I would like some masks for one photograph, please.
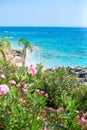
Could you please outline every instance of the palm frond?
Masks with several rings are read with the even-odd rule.
[[[24,38],[20,38],[18,41],[19,45],[25,46],[25,44],[26,40]]]
[[[4,48],[2,47],[8,47],[9,50],[11,47],[11,42],[6,38],[1,38],[0,41],[0,47]]]
[[[21,38],[17,41],[20,43],[18,44],[23,46],[23,49],[27,49],[27,48],[31,51],[29,52],[33,52],[33,47],[30,42],[24,39],[25,38]]]
[[[1,49],[0,48],[0,53],[2,56],[4,60],[5,62],[6,60],[6,59],[4,51]]]

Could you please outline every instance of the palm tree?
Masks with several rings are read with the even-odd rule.
[[[30,42],[24,39],[25,38],[20,38],[19,41],[19,45],[20,43],[23,47],[22,53],[23,51],[22,55],[23,53],[22,57],[23,55],[23,67],[25,65],[26,53],[26,51],[27,47],[32,54],[33,50],[33,47]]]
[[[5,53],[4,53],[3,49],[0,49],[0,55],[2,55],[4,61],[6,61]]]
[[[11,42],[6,38],[0,38],[0,52],[2,55],[4,60],[6,60],[5,51],[5,46],[7,50],[7,47],[10,51],[11,47]]]
[[[0,38],[0,48],[8,47],[6,48],[10,49],[11,47],[11,42],[6,38]]]

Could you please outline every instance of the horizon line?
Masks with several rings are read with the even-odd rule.
[[[68,28],[87,28],[87,26],[0,26],[1,27],[54,27],[57,28],[55,27],[61,28],[65,28],[63,27]]]

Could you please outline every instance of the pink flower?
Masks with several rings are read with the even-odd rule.
[[[36,89],[36,93],[39,94],[40,94],[40,90],[38,89]]]
[[[87,124],[87,119],[84,118],[86,117],[81,117],[81,121],[83,124]]]
[[[45,93],[45,97],[48,97],[48,93]]]
[[[1,84],[0,87],[0,95],[1,95],[5,94],[9,92],[9,87],[5,84]]]
[[[87,117],[86,113],[83,113],[81,114],[76,117],[78,121],[79,120],[80,121],[82,125],[82,129],[86,130],[84,129],[87,128]]]
[[[14,80],[10,80],[9,83],[13,85],[16,85],[16,81]]]
[[[43,130],[47,130],[46,125],[43,129]]]
[[[20,102],[24,104],[26,104],[26,100],[24,100],[21,98],[20,97],[19,102]],[[19,104],[18,106],[20,106]]]
[[[41,95],[42,94],[46,93],[44,91],[40,91]]]
[[[25,83],[24,82],[24,87],[28,87],[30,85]]]
[[[3,79],[5,79],[5,75],[3,74],[1,74],[0,77]]]
[[[24,91],[22,92],[28,92],[28,89],[26,88],[21,89]]]
[[[18,100],[23,103],[24,100],[21,98]]]
[[[57,111],[62,112],[64,111],[62,107],[58,107]]]
[[[68,96],[66,96],[66,99],[68,99]]]
[[[8,111],[8,115],[12,114],[10,113],[12,112]]]
[[[37,75],[36,74],[36,69],[35,68],[31,66],[29,69],[30,70],[30,74],[33,76]]]

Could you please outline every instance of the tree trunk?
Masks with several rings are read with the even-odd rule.
[[[23,52],[23,61],[22,65],[25,66],[26,54],[26,49],[24,47]]]

